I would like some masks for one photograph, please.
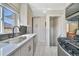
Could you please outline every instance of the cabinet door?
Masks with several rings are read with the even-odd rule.
[[[29,44],[25,43],[21,48],[21,51],[20,55],[23,56],[27,56],[28,54],[27,49],[27,45]]]
[[[30,39],[29,41],[24,44],[14,52],[10,55],[12,56],[32,56],[33,54],[33,39]]]
[[[28,54],[26,55],[31,56],[33,56],[33,39],[31,39],[28,43],[27,48],[27,52]]]
[[[9,56],[20,56],[20,48],[18,49]]]
[[[21,48],[21,54],[20,52],[21,56],[32,56],[33,54],[33,40],[32,39],[30,40],[24,44]]]

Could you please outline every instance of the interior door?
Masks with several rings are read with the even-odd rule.
[[[46,28],[45,23],[45,17],[34,17],[33,20],[33,32],[36,33],[37,33],[37,42],[41,44],[46,42],[46,38],[45,40],[46,34],[46,30],[45,26]]]

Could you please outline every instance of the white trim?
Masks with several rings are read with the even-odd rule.
[[[1,24],[0,22],[1,28],[0,31],[1,29],[0,33],[4,32],[3,31],[2,19],[2,6],[1,8],[1,14],[0,18],[1,16],[0,20]]]
[[[6,3],[2,4],[1,5],[1,6],[6,8],[14,13],[18,14],[18,13],[13,7]]]

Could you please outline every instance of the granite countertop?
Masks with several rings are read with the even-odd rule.
[[[1,56],[7,56],[9,55],[15,51],[16,51],[16,49],[20,48],[25,43],[30,40],[32,37],[34,37],[36,34],[25,34],[25,35],[22,35],[18,37],[21,37],[21,36],[27,36],[27,39],[23,40],[23,41],[17,44],[13,44],[13,43],[0,43],[0,54]],[[13,39],[16,39],[17,37],[14,38]],[[7,39],[7,40],[10,40],[10,39]],[[5,42],[5,41],[2,41],[2,42]],[[12,39],[12,38],[11,38]]]

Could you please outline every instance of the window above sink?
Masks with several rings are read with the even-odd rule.
[[[11,6],[8,5],[10,4],[1,4],[0,7],[0,33],[6,33],[4,34],[8,33],[12,33],[12,28],[15,26],[19,26],[19,13],[14,10]],[[17,28],[15,32],[18,32],[18,30]]]

